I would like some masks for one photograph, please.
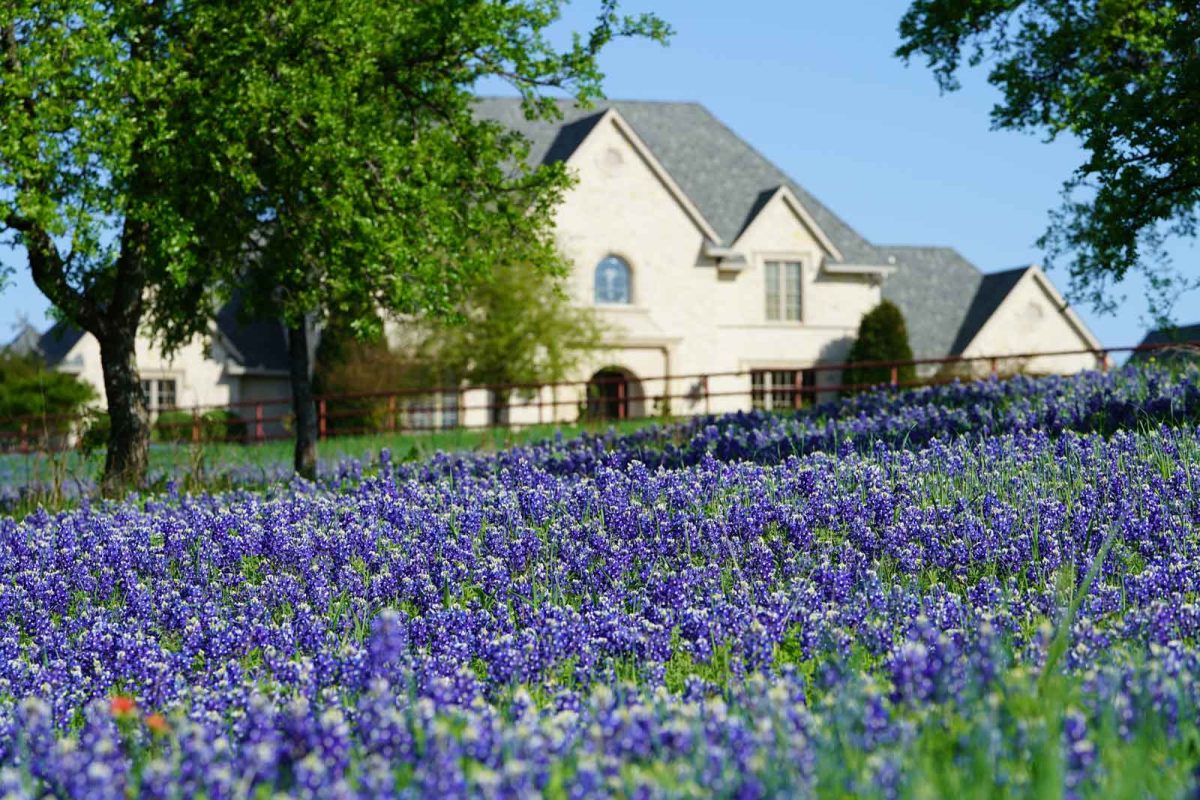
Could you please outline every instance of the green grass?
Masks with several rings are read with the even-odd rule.
[[[557,433],[568,439],[584,433],[602,434],[611,429],[623,434],[657,423],[671,422],[661,417],[574,424],[547,424],[518,428],[457,429],[422,432],[384,433],[327,438],[318,443],[319,460],[329,463],[348,458],[371,462],[384,447],[391,450],[393,461],[425,460],[438,452],[492,452],[553,438]],[[175,479],[185,492],[220,491],[233,487],[224,477],[230,469],[261,470],[263,479],[258,486],[270,483],[280,465],[289,475],[294,445],[291,439],[248,444],[216,442],[195,445],[154,441],[150,449],[150,474],[155,482],[144,488],[144,495],[165,491],[165,475]],[[104,462],[104,450],[88,454],[70,450],[54,453],[0,454],[0,482],[15,487],[37,485],[42,488],[6,511],[19,517],[40,507],[55,511],[75,505],[76,488],[99,482]],[[238,485],[255,489],[255,481],[243,478]]]

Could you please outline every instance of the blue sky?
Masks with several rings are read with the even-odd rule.
[[[897,45],[896,25],[908,3],[897,0],[834,2],[759,0],[626,0],[627,10],[656,10],[677,32],[668,48],[638,41],[617,42],[602,55],[606,94],[613,98],[699,101],[874,243],[951,245],[987,272],[1043,260],[1034,243],[1046,226],[1048,211],[1058,205],[1058,189],[1084,155],[1071,140],[1047,144],[1035,135],[990,130],[989,111],[997,96],[980,73],[968,73],[959,92],[941,96],[929,71],[917,63],[908,67],[891,55]],[[1105,346],[1136,345],[1148,324],[1142,284],[1129,280],[1117,289],[1126,298],[1117,315],[1100,315],[1085,306],[1076,308]],[[0,260],[17,268],[15,283],[0,298],[0,339],[7,339],[22,313],[39,326],[45,324],[46,302],[30,281],[22,252],[0,251]],[[588,28],[597,3],[576,1],[564,17],[563,28]],[[1200,321],[1200,293],[1192,293],[1176,305],[1176,322]],[[1178,266],[1194,272],[1198,254],[1190,242],[1171,247]],[[1065,290],[1066,275],[1052,270],[1050,278]]]

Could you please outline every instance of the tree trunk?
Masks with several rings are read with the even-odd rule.
[[[294,470],[297,474],[310,480],[316,478],[317,442],[317,423],[313,396],[308,341],[307,324],[303,322],[298,326],[290,327],[288,331],[289,353],[289,367],[295,422]]]
[[[99,341],[103,374],[110,426],[102,488],[107,495],[126,487],[139,485],[144,480],[148,464],[150,429],[149,415],[142,389],[136,360],[135,331],[124,330],[124,326],[113,325]]]

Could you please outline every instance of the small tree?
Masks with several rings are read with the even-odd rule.
[[[380,333],[364,337],[344,328],[335,321],[321,332],[320,342],[316,352],[313,382],[314,392],[319,395],[351,395],[345,398],[337,397],[327,401],[326,431],[335,435],[377,429],[395,421],[388,418],[389,410],[400,411],[376,395],[419,385],[424,371],[416,364],[412,353],[390,348],[379,324]]]
[[[446,320],[431,319],[418,326],[415,351],[426,372],[424,379],[427,385],[444,384],[447,375],[477,385],[543,384],[566,380],[586,355],[601,347],[604,329],[592,311],[572,304],[562,280],[568,265],[549,244],[537,243],[519,260],[495,267],[488,276],[472,284],[456,315]],[[512,394],[507,388],[495,391],[490,422],[500,423]]]
[[[864,316],[861,322],[857,338],[850,351],[847,361],[852,364],[877,361],[908,361],[914,358],[908,340],[906,324],[902,312],[894,303],[884,300]],[[892,367],[849,367],[844,371],[842,382],[847,385],[872,385],[891,382]],[[897,367],[896,376],[900,383],[915,381],[915,367],[909,364]]]
[[[237,110],[220,102],[243,84],[236,71],[205,71],[197,58],[212,41],[232,48],[245,26],[227,25],[213,14],[230,3],[65,0],[53,3],[10,0],[0,4],[0,241],[23,249],[33,281],[63,318],[97,338],[109,421],[104,476],[106,490],[144,479],[151,427],[140,385],[135,343],[139,332],[155,331],[168,351],[207,330],[208,320],[202,309],[210,283],[202,274],[228,250],[239,251],[247,235],[242,231],[245,187],[257,184],[244,167],[248,133],[235,127]]]

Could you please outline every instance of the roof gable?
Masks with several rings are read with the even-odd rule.
[[[71,323],[64,321],[59,321],[40,336],[38,343],[38,349],[49,366],[54,366],[63,362],[75,346],[84,337],[84,331]]]
[[[950,349],[950,355],[961,355],[1003,302],[1032,267],[1028,266],[983,275],[975,294],[967,308],[964,317]]]
[[[649,170],[683,210],[700,231],[711,241],[719,240],[719,236],[701,212],[683,191],[636,133],[613,107],[602,113],[600,120],[589,127],[588,132],[575,146],[572,155],[577,151],[583,140],[605,124],[610,124],[635,152]]]
[[[220,335],[231,359],[243,367],[251,370],[288,371],[288,351],[286,335],[282,322],[275,320],[243,320],[241,295],[236,293],[232,300],[224,305],[217,313],[215,321],[216,330]]]
[[[1141,342],[1140,345],[1158,345],[1200,341],[1200,322],[1195,324],[1176,326],[1172,328],[1159,328],[1148,332]]]
[[[582,109],[570,100],[557,101],[563,119],[554,122],[526,119],[519,98],[486,97],[477,99],[476,110],[481,117],[496,121],[523,134],[530,142],[529,160],[534,165],[567,159],[584,137],[605,110],[615,109],[713,228],[722,244],[734,241],[765,201],[781,186],[786,186],[844,259],[857,263],[880,263],[878,251],[859,234],[699,104],[646,101],[604,101],[592,109]]]
[[[800,223],[827,254],[836,261],[843,261],[844,259],[839,249],[820,227],[787,185],[780,185],[773,191],[760,193],[751,210],[751,215],[737,235],[734,245],[741,240],[770,205],[777,200],[788,208]]]

